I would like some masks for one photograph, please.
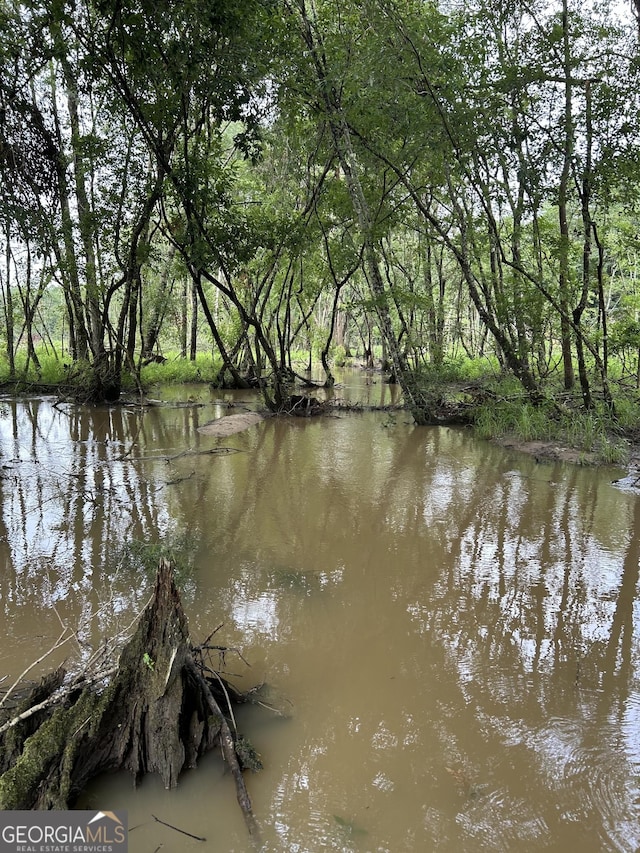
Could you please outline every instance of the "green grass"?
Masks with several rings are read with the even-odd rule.
[[[71,383],[81,387],[90,380],[91,369],[88,365],[80,363],[71,364],[69,361],[57,358],[50,352],[39,349],[37,353],[40,366],[38,370],[32,361],[27,365],[26,352],[19,350],[15,360],[15,377],[10,376],[8,359],[4,356],[0,356],[0,383],[17,382],[20,386],[32,384],[58,386]],[[199,353],[194,361],[181,358],[177,352],[170,352],[165,356],[167,360],[165,364],[150,364],[141,368],[141,380],[144,387],[162,382],[168,383],[209,382],[213,381],[220,367],[220,361],[207,353]],[[136,385],[125,369],[123,376],[124,388],[132,388]]]
[[[503,399],[480,406],[475,423],[476,435],[486,439],[512,436],[522,441],[554,441],[596,456],[599,461],[608,464],[624,464],[628,456],[628,443],[621,437],[619,426],[605,412],[596,410],[587,412],[577,409],[573,410],[568,407],[562,413],[551,404],[535,408],[530,402],[514,401]]]
[[[527,402],[512,402],[505,401],[492,401],[479,407],[475,423],[476,433],[482,438],[495,438],[507,435],[514,435],[524,441],[541,440],[548,440],[552,438],[555,430],[550,419],[550,413],[548,409],[534,406]]]
[[[52,353],[41,350],[37,352],[41,369],[37,370],[31,360],[27,369],[26,351],[19,351],[15,359],[15,376],[11,378],[9,368],[9,363],[5,355],[0,356],[0,384],[18,380],[27,383],[39,383],[55,385],[59,385],[65,382],[68,374],[68,369],[62,359],[55,357]]]
[[[498,361],[493,357],[471,359],[465,356],[461,356],[454,359],[448,359],[440,366],[427,365],[420,370],[419,375],[427,384],[439,383],[472,382],[480,380],[486,383],[504,382],[505,378],[501,371]]]
[[[220,368],[220,361],[205,353],[197,354],[195,361],[183,358],[176,352],[170,352],[165,355],[167,361],[163,364],[152,363],[141,368],[140,378],[144,387],[161,383],[172,383],[213,382]]]

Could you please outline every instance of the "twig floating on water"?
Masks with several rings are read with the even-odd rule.
[[[162,820],[151,814],[155,821],[163,825],[189,837],[198,841],[204,842],[206,839],[205,837],[201,837],[179,828]]]

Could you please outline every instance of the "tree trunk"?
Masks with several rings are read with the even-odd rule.
[[[224,686],[217,675],[212,683],[205,677],[200,655],[203,647],[191,647],[187,622],[174,581],[170,562],[162,558],[158,570],[153,598],[141,615],[136,631],[119,654],[117,666],[106,672],[78,676],[55,702],[56,692],[60,693],[64,675],[62,671],[53,674],[29,695],[25,703],[0,717],[0,809],[69,809],[90,780],[101,773],[127,768],[137,782],[145,773],[158,772],[166,788],[176,787],[181,770],[195,765],[200,756],[219,743],[235,780],[237,797],[252,834],[257,829],[235,751],[232,733],[216,696],[226,703],[233,688]]]
[[[347,187],[358,225],[363,248],[362,257],[370,288],[375,301],[380,330],[386,342],[394,374],[402,389],[406,404],[418,425],[433,423],[431,407],[412,372],[408,370],[395,333],[388,304],[386,290],[373,237],[373,218],[361,183],[349,129],[338,100],[339,96],[330,81],[330,75],[320,34],[315,31],[303,0],[299,1],[298,7],[302,38],[312,58],[319,88],[321,102],[331,132],[335,153],[345,177]]]
[[[104,347],[104,330],[98,296],[97,268],[94,245],[94,229],[92,212],[87,193],[86,184],[85,162],[81,149],[81,134],[77,85],[72,71],[67,64],[63,63],[67,100],[71,130],[71,137],[79,231],[84,254],[85,304],[89,334],[89,343],[93,357],[98,361]]]
[[[190,334],[189,359],[192,362],[196,360],[197,350],[198,309],[198,295],[201,290],[201,284],[199,280],[197,286],[192,286],[191,291],[191,311]]]
[[[570,283],[569,268],[569,250],[570,242],[567,210],[569,181],[571,176],[571,165],[574,144],[573,134],[571,59],[569,39],[568,5],[567,0],[563,0],[562,17],[565,87],[565,134],[563,156],[563,166],[560,178],[558,201],[558,209],[560,236],[559,270],[559,301],[561,308],[561,347],[563,362],[564,386],[568,391],[573,387],[575,379],[572,359],[571,328],[569,321],[570,307],[569,287]]]
[[[591,202],[592,139],[591,94],[590,81],[586,81],[585,95],[586,99],[586,151],[585,164],[583,169],[581,193],[581,210],[583,229],[582,275],[582,285],[580,299],[572,314],[575,330],[578,367],[584,407],[589,410],[594,407],[585,360],[581,322],[583,314],[587,304],[590,287],[591,271],[592,225],[590,206]]]
[[[10,223],[7,217],[6,230],[5,259],[5,271],[3,292],[6,338],[6,351],[9,367],[9,376],[12,380],[15,375],[14,327],[14,315],[13,298],[11,288],[11,260],[12,256],[10,230]]]
[[[51,75],[51,100],[59,154],[56,165],[57,169],[57,184],[60,203],[61,219],[62,247],[54,246],[63,278],[63,283],[68,311],[70,348],[73,359],[87,361],[89,357],[89,341],[84,316],[79,276],[78,262],[74,240],[70,196],[67,177],[67,166],[66,157],[63,151],[61,124],[57,109],[57,96],[54,71]]]

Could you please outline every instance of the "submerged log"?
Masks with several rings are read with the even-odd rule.
[[[199,757],[218,744],[235,780],[237,797],[252,835],[258,830],[234,747],[234,737],[222,707],[230,695],[219,675],[209,679],[202,661],[201,649],[191,646],[187,622],[168,560],[160,560],[153,597],[139,618],[135,632],[121,650],[116,666],[109,671],[89,677],[86,673],[62,686],[62,670],[50,676],[19,703],[0,716],[0,752],[7,760],[0,767],[0,809],[70,809],[90,779],[103,772],[128,769],[136,782],[146,773],[158,772],[167,788],[175,787],[181,770],[195,765]]]

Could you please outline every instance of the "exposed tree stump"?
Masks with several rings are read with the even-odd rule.
[[[238,800],[252,834],[257,829],[234,747],[234,737],[219,703],[226,704],[230,692],[218,676],[209,680],[203,670],[200,650],[192,649],[187,622],[167,559],[160,560],[153,597],[141,615],[135,632],[122,649],[117,664],[110,672],[88,677],[86,673],[63,686],[63,671],[50,675],[28,697],[0,716],[0,753],[9,757],[4,766],[0,765],[0,809],[69,809],[90,779],[101,773],[127,768],[136,780],[150,772],[158,772],[167,788],[175,787],[181,770],[194,766],[201,755],[219,744],[235,780]],[[38,704],[44,707],[29,715]]]

